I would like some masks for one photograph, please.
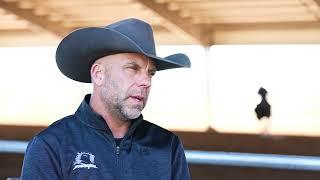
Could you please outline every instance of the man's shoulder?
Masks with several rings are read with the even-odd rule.
[[[54,137],[60,139],[59,137],[61,137],[65,136],[68,131],[68,127],[73,126],[73,124],[76,124],[76,119],[75,115],[70,115],[56,121],[50,125],[46,128],[39,132],[36,136],[42,139],[50,139]]]
[[[145,131],[149,133],[153,133],[157,135],[159,137],[176,137],[176,136],[173,132],[158,125],[153,123],[146,120],[143,120],[142,122],[142,126],[141,126],[144,130]]]

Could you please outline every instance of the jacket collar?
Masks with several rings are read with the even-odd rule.
[[[93,110],[89,104],[91,95],[89,94],[87,94],[84,98],[78,109],[75,114],[76,116],[81,122],[90,127],[99,130],[103,130],[108,132],[108,134],[112,136],[112,133],[106,122],[103,118],[103,117],[98,114],[95,112]],[[125,138],[131,135],[142,121],[143,121],[143,116],[141,115],[136,119],[130,120],[133,122],[132,123],[128,131],[125,136]]]

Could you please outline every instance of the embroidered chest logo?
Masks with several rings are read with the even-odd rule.
[[[74,162],[73,161],[74,168],[73,166],[73,170],[80,168],[89,168],[87,169],[94,168],[99,168],[95,165],[94,160],[95,156],[93,154],[86,152],[78,152]]]

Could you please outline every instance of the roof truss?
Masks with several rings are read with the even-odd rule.
[[[63,25],[59,22],[55,22],[49,21],[49,17],[46,15],[37,15],[34,13],[36,9],[30,8],[21,8],[19,1],[10,1],[0,0],[0,7],[6,10],[15,15],[19,18],[23,19],[29,22],[34,29],[39,30],[45,31],[49,33],[53,34],[57,36],[64,36],[69,30],[62,26]]]
[[[165,20],[164,22],[167,29],[173,32],[179,33],[185,37],[197,43],[205,46],[211,44],[211,40],[210,36],[208,36],[204,35],[210,31],[210,30],[211,29],[206,26],[196,25],[192,24],[191,20],[188,18],[184,18],[180,16],[178,11],[172,11],[168,10],[168,8],[167,3],[162,3],[164,4],[157,3],[152,0],[136,0],[160,16]]]

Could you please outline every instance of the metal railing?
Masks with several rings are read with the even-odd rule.
[[[24,154],[28,144],[28,141],[24,141],[8,140],[0,140],[0,153],[17,153],[19,154],[23,153]]]
[[[194,164],[220,165],[231,166],[252,167],[267,168],[284,169],[301,170],[316,171],[320,171],[320,157],[312,156],[283,155],[269,154],[247,153],[228,152],[202,151],[194,151],[186,151],[186,156],[189,163]]]
[[[269,154],[247,153],[228,152],[208,151],[204,151],[186,150],[185,152],[188,163],[192,164],[215,165],[231,166],[252,167],[266,168],[285,169],[301,170],[314,171],[320,171],[320,157],[312,156],[283,155]],[[17,153],[24,154],[28,143],[27,141],[16,141],[0,140],[0,153]]]

